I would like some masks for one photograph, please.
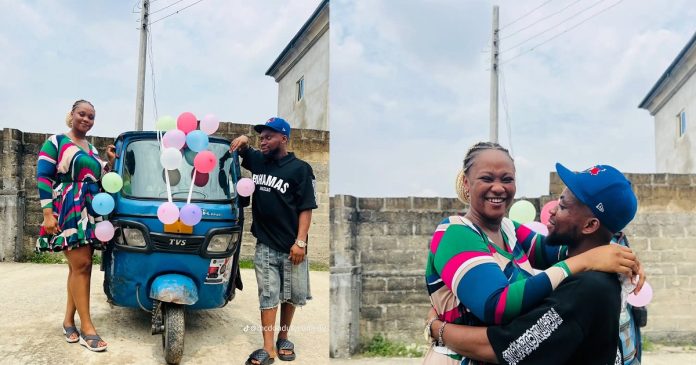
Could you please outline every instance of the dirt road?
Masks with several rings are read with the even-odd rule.
[[[164,363],[160,335],[150,335],[150,315],[144,311],[110,306],[102,289],[103,273],[95,266],[92,277],[92,317],[99,333],[110,344],[106,353],[93,353],[78,344],[68,344],[63,337],[61,327],[65,307],[67,266],[59,265],[12,263],[0,263],[0,309],[0,363],[5,364],[160,364]],[[249,353],[263,344],[259,330],[259,316],[256,283],[253,270],[241,270],[245,288],[225,307],[220,309],[188,312],[186,316],[185,350],[182,364],[243,364]],[[296,312],[293,324],[298,326],[290,339],[296,344],[297,360],[290,364],[328,364],[329,342],[329,272],[314,272],[310,274],[314,299]]]

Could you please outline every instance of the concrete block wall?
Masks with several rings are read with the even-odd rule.
[[[1,176],[0,187],[0,224],[7,229],[0,234],[0,261],[16,261],[21,260],[33,251],[42,218],[36,184],[36,163],[39,150],[50,134],[24,132],[7,128],[1,131],[0,148],[2,152],[0,159]],[[325,131],[297,129],[292,132],[288,149],[312,165],[316,179],[316,192],[318,203],[318,209],[314,210],[310,230],[310,260],[329,265],[329,206],[328,189],[329,133]],[[216,136],[232,139],[242,134],[249,136],[253,146],[258,145],[258,137],[251,125],[228,123],[221,123]],[[243,237],[242,257],[252,259],[255,242],[254,237],[249,233],[251,222],[251,208],[246,208],[245,213],[245,233]],[[103,155],[107,145],[112,143],[116,137],[103,137],[89,136],[90,141]]]
[[[424,270],[428,243],[437,223],[446,216],[463,213],[467,208],[456,199],[438,198],[359,198],[348,196],[332,197],[332,211],[341,204],[345,214],[332,216],[332,221],[351,228],[344,230],[341,236],[331,237],[335,256],[352,257],[353,274],[360,277],[351,281],[343,277],[343,285],[358,281],[361,287],[352,287],[360,293],[359,299],[351,298],[351,302],[358,306],[360,327],[357,341],[367,341],[379,332],[390,339],[410,343],[423,343],[422,328],[429,303],[424,282]],[[654,290],[654,297],[649,307],[648,326],[643,329],[644,336],[652,340],[679,343],[696,343],[696,175],[662,174],[627,174],[639,199],[639,209],[636,218],[625,230],[631,244],[643,263],[649,282]],[[549,195],[529,200],[539,209],[544,204],[560,195],[564,186],[556,174],[551,173]],[[339,262],[332,262],[332,273],[341,266]],[[337,284],[332,276],[332,291]]]

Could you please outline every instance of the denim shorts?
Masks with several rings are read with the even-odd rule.
[[[311,299],[309,280],[308,260],[306,256],[304,260],[298,265],[294,265],[288,258],[289,254],[277,251],[258,241],[256,247],[254,261],[257,282],[260,307],[260,310],[276,308],[278,304],[287,302],[297,306],[301,306],[305,305],[307,300]]]

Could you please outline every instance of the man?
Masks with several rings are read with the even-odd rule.
[[[254,130],[260,134],[260,151],[248,147],[249,137],[241,136],[232,141],[230,151],[238,150],[244,167],[252,173],[256,188],[252,197],[252,232],[257,241],[254,261],[258,288],[264,346],[250,354],[247,364],[267,364],[273,361],[276,350],[279,360],[291,361],[295,359],[294,344],[287,339],[296,306],[303,306],[310,299],[308,263],[306,257],[306,248],[312,212],[317,207],[314,188],[315,180],[311,166],[286,150],[291,130],[289,124],[281,118],[271,118],[264,124],[254,126]],[[280,306],[280,327],[275,347],[273,343],[275,322],[279,302]]]
[[[621,305],[621,284],[615,275],[592,271],[572,275],[564,280],[541,305],[502,326],[476,327],[454,325],[436,321],[431,325],[431,335],[452,350],[469,358],[493,363],[514,364],[622,364],[622,356],[619,343],[619,316]],[[547,243],[552,244],[568,244],[568,255],[574,256],[610,241],[613,234],[622,230],[633,218],[637,210],[637,199],[632,191],[630,182],[615,168],[605,165],[596,166],[579,173],[572,172],[560,164],[556,164],[557,173],[566,186],[561,195],[558,206],[551,213]]]

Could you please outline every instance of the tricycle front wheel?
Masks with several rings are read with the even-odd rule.
[[[169,303],[162,303],[163,307],[163,314],[164,330],[162,334],[162,340],[165,359],[168,364],[179,364],[183,356],[184,346],[184,332],[185,328],[184,313],[184,306],[182,305]]]

